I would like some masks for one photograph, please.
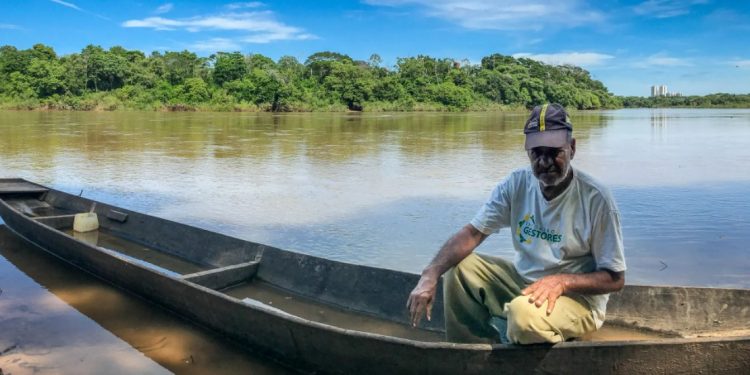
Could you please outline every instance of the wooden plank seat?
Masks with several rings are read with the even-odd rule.
[[[181,279],[212,289],[217,290],[243,282],[255,276],[260,262],[259,260],[252,261],[228,266],[195,273],[183,275]]]

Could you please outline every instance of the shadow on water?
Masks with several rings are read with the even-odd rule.
[[[294,372],[255,355],[144,301],[97,279],[67,264],[20,238],[3,225],[0,229],[0,351],[0,367],[6,375],[43,372],[87,374],[155,374],[168,373],[193,374],[279,374]]]

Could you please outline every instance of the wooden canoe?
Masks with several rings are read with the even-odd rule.
[[[268,356],[305,371],[342,374],[418,374],[579,373],[583,372],[637,374],[668,373],[747,373],[750,368],[750,289],[732,289],[628,285],[610,298],[607,321],[600,335],[554,345],[455,344],[443,341],[442,298],[437,298],[432,321],[418,329],[408,327],[404,302],[419,276],[407,273],[328,260],[246,241],[98,202],[95,206],[101,229],[87,233],[72,232],[74,214],[90,211],[94,201],[19,179],[0,179],[0,215],[14,232],[77,267],[147,299],[175,313]]]

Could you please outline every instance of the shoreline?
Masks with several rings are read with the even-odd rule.
[[[0,104],[0,111],[19,112],[92,112],[96,113],[115,112],[187,113],[242,113],[293,114],[312,113],[350,114],[385,113],[500,113],[528,111],[524,106],[483,109],[484,108],[473,108],[462,110],[458,110],[447,108],[434,107],[415,109],[395,109],[391,108],[359,111],[346,109],[321,109],[299,110],[275,111],[259,109],[241,108],[234,108],[228,109],[205,107],[196,107],[175,109],[165,108],[144,109],[140,108],[117,108],[113,109],[101,108],[86,109],[37,107],[33,108],[21,108],[13,106],[6,107]],[[590,112],[627,109],[750,109],[750,106],[664,106],[662,107],[625,107],[590,109],[570,109],[569,112]]]

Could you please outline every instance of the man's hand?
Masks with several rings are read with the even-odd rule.
[[[529,303],[534,303],[537,308],[541,307],[545,301],[548,301],[546,314],[550,315],[554,308],[557,299],[566,292],[566,275],[562,274],[544,276],[524,289],[521,293],[526,296],[529,296]]]
[[[410,294],[406,307],[409,309],[411,325],[416,328],[425,312],[428,321],[431,321],[431,313],[437,286],[437,278],[423,275],[420,279],[417,285]]]
[[[417,285],[411,293],[406,305],[409,312],[412,326],[416,327],[425,313],[428,320],[431,320],[431,313],[438,283],[441,275],[456,265],[472,252],[487,236],[478,230],[471,224],[467,224],[450,238],[441,248],[437,255],[425,269]]]

